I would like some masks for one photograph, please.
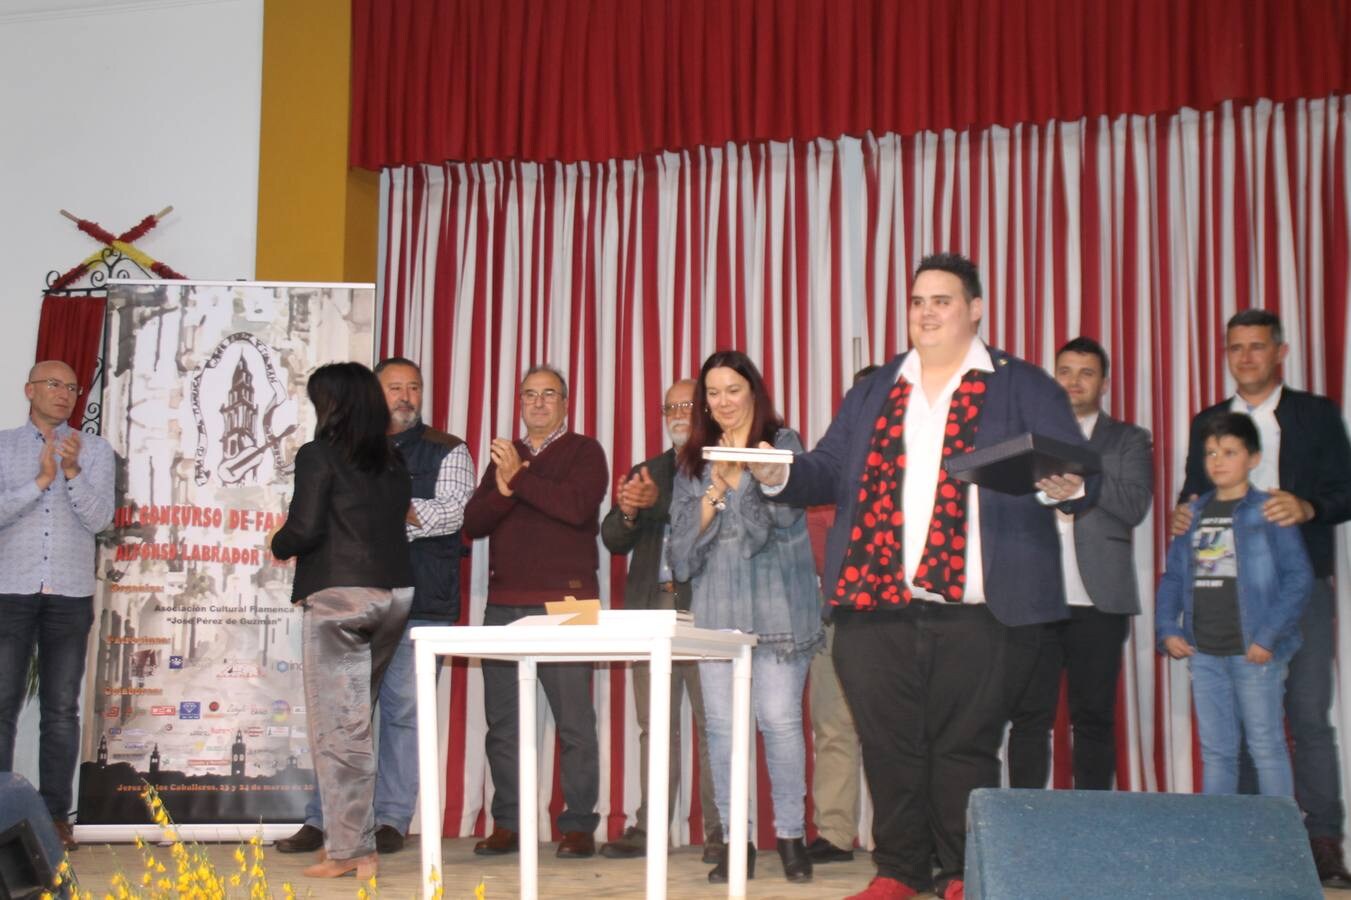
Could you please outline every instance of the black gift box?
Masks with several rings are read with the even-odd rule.
[[[1007,494],[1024,495],[1037,491],[1036,482],[1051,475],[1075,474],[1085,476],[1099,472],[1101,465],[1099,454],[1089,447],[1071,444],[1041,435],[1025,433],[1010,439],[945,460],[944,466],[952,477]]]

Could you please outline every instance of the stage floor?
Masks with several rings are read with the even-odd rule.
[[[645,884],[645,860],[609,860],[599,856],[588,860],[560,860],[553,856],[553,845],[540,846],[540,896],[550,898],[642,898]],[[859,852],[852,863],[834,863],[816,867],[813,883],[794,885],[785,882],[776,852],[759,853],[756,878],[748,883],[748,897],[805,900],[844,897],[865,887],[875,871],[868,855]],[[473,855],[474,838],[445,840],[446,900],[472,898],[481,879],[488,899],[517,897],[519,884],[516,855],[488,858]],[[304,878],[300,871],[312,861],[312,854],[282,854],[265,845],[264,867],[274,897],[283,897],[282,883],[289,882],[298,898],[354,898],[359,886],[351,876],[328,881]],[[119,869],[136,885],[144,866],[134,845],[84,845],[71,857],[81,886],[101,897]],[[668,896],[674,900],[726,897],[725,887],[709,885],[705,876],[710,867],[700,861],[701,847],[689,847],[672,851],[669,860]],[[417,896],[419,857],[415,841],[411,841],[402,852],[382,857],[378,888],[381,898],[408,898]],[[237,871],[235,844],[206,844],[211,860],[223,876]],[[155,848],[156,855],[174,872],[167,848]]]
[[[645,881],[644,860],[560,860],[552,855],[553,845],[540,846],[540,896],[547,898],[642,898]],[[748,883],[749,898],[784,898],[788,900],[837,900],[864,888],[875,872],[867,853],[858,853],[852,863],[834,863],[817,867],[811,884],[791,885],[784,881],[778,857],[773,851],[759,854],[756,878]],[[475,888],[482,880],[487,900],[501,900],[517,897],[519,885],[516,855],[486,859],[472,854],[473,838],[444,841],[447,878],[446,900],[473,898]],[[264,863],[273,897],[283,897],[283,883],[289,883],[298,898],[355,898],[359,886],[352,877],[326,881],[305,878],[300,871],[312,861],[311,854],[281,854],[266,845]],[[119,869],[135,884],[144,870],[140,854],[133,845],[84,845],[72,857],[81,887],[102,897]],[[690,847],[672,851],[669,860],[668,897],[674,900],[711,900],[727,893],[706,882],[707,866],[700,861],[701,847]],[[418,854],[415,842],[402,851],[382,858],[377,897],[410,899],[418,895]],[[207,844],[208,855],[223,876],[237,871],[233,844]],[[154,849],[157,856],[174,872],[167,847]],[[1351,892],[1324,891],[1328,900],[1351,896]]]

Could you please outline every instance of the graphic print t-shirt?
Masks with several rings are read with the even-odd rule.
[[[1194,572],[1193,593],[1193,628],[1198,650],[1209,655],[1240,655],[1246,652],[1243,642],[1237,592],[1237,566],[1233,525],[1233,511],[1239,499],[1224,501],[1212,499],[1202,511],[1193,539]]]

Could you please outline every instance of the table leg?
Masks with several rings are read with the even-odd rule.
[[[422,863],[422,892],[425,899],[435,897],[435,880],[444,886],[445,880],[442,862],[440,788],[441,783],[438,748],[437,674],[436,655],[428,644],[414,641],[419,780],[420,784],[420,811],[421,829],[420,844]]]
[[[536,726],[537,664],[534,658],[523,658],[518,663],[519,750],[519,775],[518,779],[520,830],[519,837],[520,871],[520,897],[524,900],[538,900],[538,772]]]
[[[728,897],[743,899],[746,895],[746,878],[748,830],[749,763],[750,747],[752,655],[751,646],[742,646],[733,661],[733,692],[730,803],[730,817],[728,841]]]
[[[666,638],[654,641],[650,662],[649,717],[648,749],[649,753],[647,823],[647,846],[646,897],[650,900],[663,900],[666,896],[669,841],[669,806],[670,726],[671,640]]]

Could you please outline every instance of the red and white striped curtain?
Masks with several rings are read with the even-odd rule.
[[[464,438],[482,468],[491,437],[519,432],[515,388],[528,365],[549,361],[568,373],[572,391],[571,428],[598,438],[609,454],[613,478],[665,446],[658,406],[671,380],[696,373],[703,358],[717,347],[740,347],[758,361],[780,411],[810,446],[821,436],[856,366],[884,361],[906,347],[904,305],[910,274],[923,254],[941,250],[961,251],[978,261],[985,281],[987,341],[1047,367],[1062,342],[1082,333],[1100,339],[1112,358],[1109,412],[1150,429],[1155,438],[1156,503],[1135,544],[1145,607],[1126,650],[1119,731],[1119,781],[1124,789],[1188,791],[1200,786],[1185,670],[1153,653],[1150,592],[1164,548],[1166,514],[1180,486],[1190,417],[1233,390],[1222,355],[1223,322],[1238,309],[1260,305],[1282,315],[1291,345],[1286,382],[1346,401],[1351,395],[1347,354],[1348,262],[1351,258],[1351,97],[1224,105],[1212,111],[1093,119],[970,131],[712,147],[591,164],[499,162],[385,169],[382,176],[381,349],[417,359],[424,367],[426,417]],[[441,682],[446,704],[447,834],[478,830],[488,795],[481,688],[475,667],[457,666]],[[613,836],[638,805],[637,740],[627,679],[615,668],[598,670],[596,694],[603,772],[600,810]],[[486,597],[486,552],[476,546],[465,622],[480,622]],[[552,740],[546,735],[541,810],[558,811]],[[616,559],[603,583],[604,602],[620,605],[625,560]],[[699,839],[688,786],[680,797],[678,835]],[[1055,784],[1069,782],[1068,743],[1062,722],[1057,728]],[[1351,578],[1351,542],[1344,527],[1338,546],[1343,601]],[[761,786],[760,837],[772,840],[767,791]],[[1349,692],[1339,689],[1335,720],[1351,725]]]

